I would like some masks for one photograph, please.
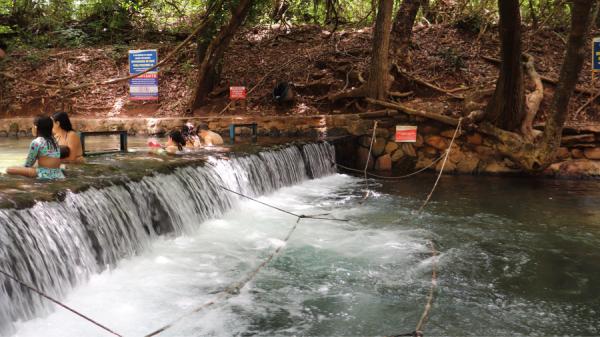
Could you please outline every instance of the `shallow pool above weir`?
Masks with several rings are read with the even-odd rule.
[[[364,201],[365,185],[363,179],[337,173],[330,163],[335,155],[333,145],[321,142],[266,146],[180,159],[187,164],[149,160],[143,154],[90,164],[112,166],[108,181],[61,194],[59,198],[35,203],[32,207],[0,209],[0,267],[125,336],[143,336],[182,317],[248,275],[279,247],[283,250],[238,293],[186,317],[158,336],[364,336],[404,334],[413,330],[422,313],[431,284],[432,265],[438,265],[438,288],[424,335],[462,336],[467,335],[598,335],[599,290],[600,232],[600,182],[488,177],[442,177],[434,198],[423,214],[415,214],[437,176],[428,173],[397,182],[371,180],[371,196]],[[39,337],[109,336],[106,332],[0,276],[0,336]],[[303,219],[287,243],[284,239],[297,218],[222,190],[219,185],[255,197],[260,201],[294,213],[350,220],[346,222]],[[88,175],[91,182],[107,180],[84,168],[73,177]],[[430,239],[441,254],[431,257]]]

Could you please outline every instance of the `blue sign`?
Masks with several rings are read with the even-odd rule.
[[[594,38],[593,41],[593,55],[592,70],[595,71],[600,71],[600,38]]]
[[[135,100],[158,100],[158,69],[153,69],[153,70],[144,74],[129,80],[130,88],[130,99]],[[129,71],[130,75],[133,75],[141,73],[157,64],[158,60],[157,50],[129,50]]]

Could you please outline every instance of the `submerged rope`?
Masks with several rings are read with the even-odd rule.
[[[428,318],[430,310],[431,310],[435,291],[437,287],[437,257],[438,253],[432,240],[430,240],[429,243],[431,250],[433,260],[432,261],[432,272],[431,287],[427,299],[425,307],[420,319],[416,326],[415,331],[420,333],[422,331],[425,324]]]
[[[94,320],[72,308],[53,298],[39,290],[33,287],[22,281],[16,277],[0,269],[0,274],[2,274],[8,278],[16,282],[22,286],[44,298],[58,305],[93,324],[101,328],[106,331],[115,336],[124,337],[111,329],[100,323]]]

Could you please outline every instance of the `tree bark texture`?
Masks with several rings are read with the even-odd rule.
[[[554,95],[551,113],[546,122],[543,138],[545,147],[544,151],[546,156],[552,156],[556,150],[560,145],[562,130],[568,114],[568,105],[578,80],[583,64],[585,57],[586,38],[595,19],[598,3],[594,0],[574,0],[571,10],[571,29],[568,38],[565,58],[560,73],[559,82]]]
[[[486,119],[496,126],[511,131],[519,129],[524,116],[524,95],[523,72],[521,61],[521,23],[519,5],[519,0],[499,0],[498,4],[500,12],[500,24],[501,56],[502,62],[499,77],[496,84],[496,90],[486,109]]]
[[[410,61],[410,45],[414,23],[419,9],[423,0],[404,0],[397,12],[393,28],[393,35],[397,40],[397,44],[395,52],[397,59],[400,64],[408,64]]]
[[[254,2],[253,0],[240,0],[237,6],[232,10],[231,17],[228,23],[220,28],[219,32],[213,39],[204,52],[204,56],[198,72],[196,87],[193,97],[193,101],[191,106],[192,110],[199,107],[204,104],[208,95],[214,88],[220,78],[219,68],[224,54],[230,43],[233,37],[245,20]]]
[[[367,97],[375,99],[384,100],[391,84],[389,70],[390,66],[389,59],[389,48],[392,22],[393,0],[380,0],[379,3],[372,48],[372,55],[370,67],[369,78],[367,84]]]

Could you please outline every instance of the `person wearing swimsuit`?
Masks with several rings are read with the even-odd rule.
[[[35,119],[32,132],[36,137],[31,143],[28,155],[25,163],[25,167],[11,167],[7,169],[7,174],[18,175],[46,180],[64,179],[65,177],[60,167],[60,152],[58,144],[52,135],[52,131],[53,123],[51,118],[40,116]],[[37,169],[33,166],[36,162],[38,163]]]
[[[54,136],[58,142],[59,146],[68,148],[68,154],[65,158],[61,158],[63,163],[84,163],[81,140],[78,134],[73,128],[67,113],[65,112],[56,112],[51,117],[54,123],[53,130],[52,129]],[[63,154],[67,152],[66,150],[63,150]]]

